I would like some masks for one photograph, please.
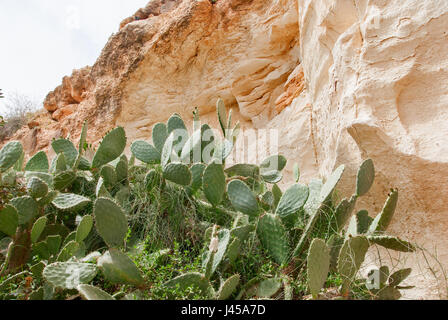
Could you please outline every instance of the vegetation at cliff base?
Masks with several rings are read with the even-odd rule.
[[[407,241],[385,234],[397,206],[398,190],[391,190],[381,212],[374,218],[366,211],[354,212],[357,201],[368,193],[374,181],[375,171],[373,161],[369,159],[363,162],[357,174],[356,187],[351,198],[338,199],[336,188],[346,169],[341,165],[324,181],[316,179],[307,184],[302,183],[298,166],[294,170],[295,183],[284,190],[279,186],[288,159],[281,155],[272,155],[260,164],[239,164],[228,166],[226,162],[238,139],[240,128],[227,113],[223,101],[217,102],[217,114],[223,135],[216,135],[207,124],[198,125],[200,116],[195,112],[195,128],[190,136],[180,115],[175,114],[165,123],[158,123],[153,128],[152,143],[142,140],[131,143],[131,158],[123,154],[128,142],[123,128],[118,127],[106,134],[91,158],[86,156],[88,129],[86,123],[76,144],[66,139],[53,140],[51,147],[56,155],[51,161],[45,152],[38,152],[27,160],[20,142],[8,142],[0,152],[0,300],[50,300],[83,299],[88,300],[245,299],[399,299],[402,291],[410,288],[403,284],[411,269],[391,270],[386,266],[380,266],[377,277],[361,278],[359,271],[369,249],[374,246],[405,253],[416,251],[416,247]]]

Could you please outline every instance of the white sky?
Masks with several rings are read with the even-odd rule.
[[[25,94],[41,102],[49,91],[61,84],[63,76],[71,74],[72,70],[93,64],[112,33],[117,32],[121,20],[131,15],[139,8],[145,6],[149,0],[0,0],[0,87],[6,97],[9,92],[14,91]],[[4,102],[0,99],[0,116],[4,111]]]

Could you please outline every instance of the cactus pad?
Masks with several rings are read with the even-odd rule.
[[[12,141],[14,142],[10,142],[6,145],[0,150],[0,172],[4,172],[13,167],[16,162],[20,159],[23,153],[23,148],[21,143],[16,141]]]
[[[313,179],[309,184],[309,196],[304,208],[305,211],[308,216],[312,216],[316,213],[319,208],[321,204],[320,199],[320,195],[323,185],[322,181],[317,179]]]
[[[100,173],[106,187],[110,189],[114,187],[117,183],[117,175],[115,169],[110,165],[105,165],[101,168],[101,172]]]
[[[109,199],[105,198],[100,198],[96,200],[94,207],[94,213],[96,224],[96,228],[98,232],[105,242],[111,247],[115,247],[122,246],[128,230],[128,226],[126,217],[122,209],[113,201]]]
[[[229,299],[238,286],[240,282],[240,278],[241,278],[239,274],[235,274],[228,279],[223,283],[222,284],[218,292],[217,296],[217,300],[225,300]]]
[[[63,247],[58,256],[57,259],[58,262],[64,262],[79,254],[81,248],[81,244],[76,242],[77,241],[70,241]]]
[[[248,239],[251,232],[255,231],[255,226],[252,224],[247,224],[247,225],[239,227],[237,227],[231,230],[231,236],[235,238],[238,238],[241,242],[242,243],[246,241]]]
[[[260,173],[260,169],[257,165],[247,164],[237,164],[225,170],[226,174],[230,177],[236,176],[249,177],[254,178],[258,177]]]
[[[223,134],[225,135],[227,131],[228,127],[227,126],[227,113],[224,101],[222,99],[218,99],[216,107],[217,111],[218,118]]]
[[[173,133],[168,136],[168,137],[165,142],[161,155],[161,161],[162,167],[165,167],[170,161],[174,160],[178,160],[174,152],[173,153],[174,140],[175,138]]]
[[[370,234],[379,233],[386,231],[392,220],[397,205],[398,199],[398,191],[393,189],[387,200],[383,208],[381,213],[376,217],[370,226],[368,231]]]
[[[356,197],[352,197],[350,200],[346,199],[343,199],[339,205],[337,206],[335,214],[336,220],[336,228],[339,232],[340,231],[344,228],[351,216],[355,207],[356,203]]]
[[[356,236],[358,237],[353,237],[348,240],[346,240],[340,251],[338,262],[338,271],[341,275],[343,279],[342,292],[343,294],[347,294],[351,283],[354,281],[359,269],[364,261],[367,252],[369,247],[369,242],[366,237],[362,236]]]
[[[19,217],[17,211],[14,207],[10,205],[6,205],[0,212],[0,231],[9,236],[12,237],[16,234],[16,232],[18,225],[19,221]]]
[[[273,215],[268,213],[260,219],[258,227],[258,235],[263,246],[267,251],[274,259],[277,263],[281,265],[287,263],[289,259],[290,254],[289,241],[289,236],[279,217]]]
[[[73,262],[58,262],[46,266],[43,272],[43,277],[56,288],[69,289],[76,289],[78,285],[88,283],[93,280],[97,273],[97,268],[94,264],[90,264]]]
[[[159,151],[153,146],[145,141],[135,141],[131,146],[131,151],[135,158],[147,164],[156,164],[160,163],[161,157],[161,155]]]
[[[91,201],[90,199],[83,196],[78,195],[69,193],[61,193],[56,196],[56,197],[52,202],[53,205],[57,208],[61,210],[72,211],[76,212],[82,209],[90,203]]]
[[[153,127],[152,136],[153,144],[159,153],[162,153],[163,148],[168,137],[168,131],[167,126],[163,123],[158,123]]]
[[[19,225],[25,224],[27,223],[33,218],[37,216],[39,212],[38,209],[38,205],[36,201],[32,198],[28,196],[24,196],[24,197],[15,198],[10,201],[10,204],[17,209],[18,215],[19,220],[18,218]]]
[[[267,279],[259,283],[257,288],[256,295],[257,296],[261,298],[270,298],[273,296],[281,289],[283,281],[279,278],[270,278],[272,279]]]
[[[396,237],[388,236],[368,236],[367,239],[372,243],[379,245],[388,249],[389,249],[401,252],[414,252],[416,251],[416,247],[412,244],[406,241],[400,239]]]
[[[139,286],[143,284],[144,280],[135,264],[127,255],[116,249],[111,249],[98,259],[98,265],[101,269],[108,280],[113,283],[118,284],[126,284],[130,285]]]
[[[214,274],[214,273],[217,269],[219,265],[223,260],[229,244],[230,240],[230,231],[226,229],[225,229],[218,231],[218,249],[215,255],[214,255],[212,267],[210,276]]]
[[[223,166],[219,164],[211,163],[213,164],[208,165],[204,172],[203,177],[203,187],[204,193],[207,199],[213,206],[217,206],[222,202],[226,187],[226,178],[224,173]]]
[[[280,155],[276,155],[270,157],[263,161],[260,167],[260,173],[262,177],[266,182],[275,184],[279,182],[283,177],[281,171],[286,167],[287,161],[285,157]]]
[[[48,222],[48,219],[45,217],[40,217],[34,224],[31,231],[31,239],[32,243],[36,243],[40,237],[46,226]]]
[[[312,295],[315,300],[317,298],[322,288],[326,281],[329,272],[330,264],[330,253],[328,248],[326,244],[323,240],[315,238],[311,244],[308,255],[307,260],[307,267],[308,285],[310,289]]]
[[[97,198],[103,197],[107,198],[111,198],[111,196],[105,185],[104,179],[101,177],[100,177],[97,184],[95,193]]]
[[[53,188],[56,190],[61,191],[71,186],[76,179],[76,173],[73,171],[66,171],[58,174],[54,177],[53,182]]]
[[[86,284],[82,284],[77,287],[77,289],[82,297],[86,300],[93,301],[100,301],[115,300],[113,297],[104,291],[96,287]]]
[[[76,240],[77,242],[81,242],[85,240],[90,233],[92,229],[93,225],[93,217],[89,215],[85,215],[82,219],[79,224],[76,231]]]
[[[42,151],[40,151],[31,158],[27,163],[25,167],[25,171],[36,172],[48,172],[49,168],[49,162],[46,153]]]
[[[191,187],[192,192],[195,192],[202,187],[203,174],[206,168],[206,166],[204,164],[200,163],[199,164],[195,164],[191,167],[192,177],[192,182],[190,187]]]
[[[127,140],[125,132],[122,126],[114,129],[105,136],[97,150],[93,158],[92,163],[92,168],[98,168],[105,164],[109,163],[119,157],[123,152],[126,146],[126,142]]]
[[[78,156],[78,152],[76,148],[71,141],[70,141],[66,139],[59,139],[52,142],[52,147],[56,154],[63,154],[65,158],[66,162],[69,167],[73,167],[75,163]]]
[[[227,187],[227,191],[228,195],[233,207],[238,211],[250,216],[257,216],[259,213],[259,206],[256,198],[254,194],[245,183],[239,180],[234,180],[229,183]]]
[[[48,191],[48,186],[45,182],[40,179],[36,177],[32,177],[28,182],[27,184],[27,188],[31,196],[36,199],[41,198],[47,195]]]
[[[170,181],[183,186],[189,186],[192,180],[192,175],[190,170],[187,165],[180,163],[169,163],[164,169],[163,175],[166,180]]]
[[[187,131],[187,129],[184,122],[180,116],[176,114],[172,116],[171,116],[167,123],[167,129],[168,134],[170,134],[176,130],[182,130]]]
[[[328,179],[324,185],[323,186],[320,193],[320,202],[323,203],[329,200],[331,197],[338,183],[342,177],[343,174],[346,166],[342,165],[336,169]]]
[[[283,219],[287,218],[292,215],[296,214],[299,210],[303,208],[309,196],[309,190],[307,186],[299,184],[295,184],[288,189],[283,195],[277,207],[276,212],[278,216]]]
[[[169,288],[179,288],[180,291],[183,291],[192,286],[196,287],[204,294],[209,294],[212,290],[211,286],[207,278],[203,274],[199,273],[192,272],[190,273],[184,274],[173,279],[165,283],[162,287]]]
[[[356,195],[358,196],[362,196],[366,194],[370,189],[371,188],[374,181],[375,175],[375,171],[373,162],[371,159],[367,159],[369,160],[364,161],[361,166],[358,172],[357,177]]]

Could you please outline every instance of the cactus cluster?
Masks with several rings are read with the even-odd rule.
[[[346,167],[340,166],[325,180],[313,180],[307,185],[301,183],[299,166],[294,164],[293,177],[295,183],[282,192],[280,186],[288,160],[282,155],[270,156],[258,165],[244,163],[226,167],[226,160],[233,150],[240,131],[240,124],[232,124],[232,111],[229,115],[222,99],[217,102],[217,113],[223,139],[206,124],[200,125],[199,111],[195,110],[193,131],[191,136],[181,116],[175,113],[166,123],[157,123],[152,130],[152,142],[140,140],[130,145],[131,159],[123,154],[127,141],[124,129],[119,127],[107,133],[90,159],[87,155],[87,122],[83,126],[77,147],[68,139],[55,139],[51,145],[56,156],[50,161],[45,152],[38,152],[26,162],[22,144],[11,141],[0,150],[0,184],[12,186],[23,185],[27,193],[15,196],[0,208],[0,239],[5,257],[0,272],[0,277],[9,276],[0,286],[4,287],[17,280],[18,272],[29,266],[29,271],[42,285],[29,294],[31,298],[51,299],[53,290],[77,290],[82,298],[89,300],[113,300],[119,298],[90,284],[97,275],[116,285],[122,285],[136,289],[148,289],[146,278],[131,257],[127,246],[131,229],[128,222],[132,205],[132,189],[140,182],[146,194],[157,194],[150,201],[161,201],[167,188],[183,191],[192,206],[223,216],[228,225],[218,226],[217,222],[203,221],[207,226],[201,269],[176,276],[162,285],[163,289],[177,288],[181,290],[193,287],[208,299],[251,298],[293,297],[292,283],[298,280],[287,275],[286,270],[306,266],[306,280],[312,297],[318,299],[330,272],[342,276],[341,294],[347,297],[370,246],[375,245],[401,252],[412,252],[417,249],[412,243],[385,234],[397,207],[398,191],[393,189],[381,212],[373,219],[365,209],[353,215],[358,199],[368,193],[374,181],[375,171],[372,159],[363,162],[358,172],[354,194],[336,204],[334,194]],[[247,258],[244,253],[249,242],[261,245],[263,251],[278,268],[278,274],[268,277],[257,277],[251,280],[235,271],[236,264]],[[373,293],[381,298],[398,297],[402,281],[411,273],[407,268],[390,275],[388,269],[380,288]],[[325,238],[317,236],[321,223],[332,227],[332,235]],[[98,251],[90,252],[90,244],[98,235],[101,242]],[[76,217],[77,221],[70,226],[63,217]]]

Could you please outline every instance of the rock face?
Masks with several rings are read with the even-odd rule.
[[[117,125],[125,127],[130,141],[150,137],[152,126],[176,112],[189,119],[194,108],[198,107],[204,120],[214,119],[214,107],[217,97],[222,97],[245,128],[264,128],[278,130],[280,152],[291,159],[287,168],[291,173],[294,161],[299,163],[304,181],[319,176],[325,177],[340,163],[347,164],[347,174],[341,186],[342,195],[353,191],[356,169],[363,158],[373,158],[377,171],[377,181],[363,205],[373,212],[380,211],[390,187],[397,187],[400,192],[399,207],[392,232],[431,247],[438,246],[440,262],[448,263],[448,197],[448,10],[448,1],[386,0],[219,0],[214,5],[208,0],[157,0],[122,22],[120,31],[112,36],[94,66],[77,71],[46,98],[45,107],[49,113],[35,120],[41,124],[38,128],[21,130],[14,139],[34,139],[34,143],[27,143],[29,153],[46,147],[53,137],[70,135],[77,138],[83,120],[88,118],[91,130],[89,142],[97,142],[106,131]]]

